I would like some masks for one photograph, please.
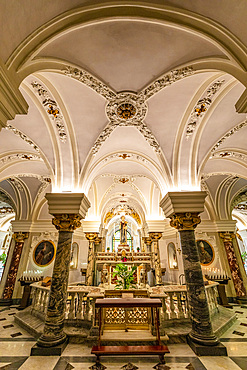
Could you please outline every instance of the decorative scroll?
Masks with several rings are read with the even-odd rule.
[[[0,159],[0,163],[3,164],[8,163],[12,161],[22,160],[26,161],[25,160],[33,161],[42,160],[40,156],[35,154],[22,154],[16,153],[18,154],[7,155]]]
[[[5,128],[6,129],[12,132],[16,135],[18,136],[28,144],[35,150],[39,153],[40,153],[40,148],[25,134],[13,126],[9,124],[7,124]]]
[[[175,228],[179,230],[193,230],[201,221],[200,216],[199,218],[198,213],[192,213],[186,212],[188,213],[182,213],[174,214],[171,218],[170,225]]]
[[[80,217],[79,215],[73,214],[56,214],[52,220],[52,224],[60,231],[73,231],[81,226]]]
[[[215,152],[220,145],[222,145],[222,144],[226,139],[230,137],[244,127],[247,126],[247,118],[246,120],[237,125],[227,132],[214,146],[211,150],[211,153]]]
[[[246,290],[244,286],[243,280],[239,266],[235,252],[232,241],[235,237],[234,233],[226,232],[224,233],[220,233],[220,236],[223,240],[226,252],[229,265],[231,272],[232,278],[236,293],[237,297],[241,297],[246,296]]]
[[[225,81],[226,80],[220,80],[222,81],[217,81],[210,85],[205,94],[197,103],[193,109],[193,110],[190,116],[189,122],[187,126],[186,133],[186,138],[189,138],[194,132],[197,126],[200,122],[205,113],[208,109],[212,102],[213,97],[217,92]]]
[[[63,117],[61,113],[61,109],[59,108],[58,104],[48,91],[46,89],[43,85],[36,81],[30,83],[40,98],[43,106],[52,121],[55,122],[56,128],[58,132],[59,137],[62,142],[66,142],[67,136],[65,130],[63,119]]]

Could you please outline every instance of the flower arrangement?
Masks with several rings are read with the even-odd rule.
[[[134,280],[134,273],[137,268],[136,266],[131,267],[131,270],[128,270],[128,266],[122,263],[118,263],[120,264],[117,264],[115,270],[113,274],[113,277],[117,276],[119,278],[116,283],[115,289],[127,289],[134,288],[136,287],[136,283]]]

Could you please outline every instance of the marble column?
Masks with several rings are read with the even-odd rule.
[[[155,275],[156,285],[162,285],[162,276],[160,260],[159,240],[162,236],[162,232],[151,232],[150,231],[149,236],[152,241],[153,245],[153,258],[155,271]]]
[[[12,297],[15,285],[18,269],[21,257],[25,239],[27,239],[29,234],[30,233],[22,232],[15,232],[11,237],[15,240],[15,244],[9,269],[3,293],[3,296],[1,300],[1,305],[5,304],[7,305],[11,305],[12,303]]]
[[[81,226],[80,220],[85,217],[86,212],[90,205],[90,204],[84,194],[45,194],[48,201],[49,211],[54,217],[52,221],[53,224],[59,232],[59,235],[50,291],[50,293],[43,334],[40,337],[37,342],[37,345],[41,347],[52,347],[63,343],[66,339],[66,335],[63,330],[65,316],[65,312],[69,271],[71,246],[73,233],[75,229]],[[59,213],[63,209],[69,213]]]
[[[232,277],[232,279],[236,293],[237,298],[239,298],[245,301],[247,301],[246,292],[246,287],[245,289],[243,278],[241,273],[240,268],[235,251],[233,243],[234,237],[235,239],[235,234],[230,232],[223,232],[219,234],[223,241],[231,273]]]
[[[199,215],[204,209],[204,203],[207,192],[176,192],[172,193],[168,193],[162,200],[160,204],[166,216],[171,219],[170,225],[178,230],[180,238],[187,291],[187,296],[189,312],[192,325],[192,329],[188,337],[194,342],[207,346],[214,346],[218,344],[219,340],[213,333],[211,321],[201,267],[198,250],[196,245],[194,229],[201,221]],[[188,212],[183,211],[187,208]]]
[[[95,258],[95,242],[99,239],[98,234],[97,232],[92,233],[86,232],[85,235],[87,239],[88,241],[89,239],[88,256],[87,266],[86,279],[86,285],[90,286],[93,285],[94,270]]]

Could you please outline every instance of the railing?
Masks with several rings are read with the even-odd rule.
[[[97,327],[97,312],[95,312],[95,299],[106,295],[109,297],[108,291],[105,292],[105,289],[100,287],[82,286],[69,286],[65,314],[65,322],[74,321],[80,322],[82,324],[84,322],[90,324],[92,328]],[[160,286],[152,287],[147,290],[147,294],[152,298],[160,298],[162,301],[162,307],[160,315],[161,326],[166,327],[173,325],[175,321],[180,322],[189,321],[186,285],[171,285],[169,286]],[[44,320],[48,305],[49,291],[49,287],[42,287],[39,282],[32,284],[32,304],[31,308],[32,314]],[[206,287],[206,293],[211,317],[218,312],[217,295],[217,288],[218,283],[210,283]]]

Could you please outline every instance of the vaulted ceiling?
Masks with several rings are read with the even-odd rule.
[[[247,160],[246,139],[247,135],[246,102],[247,35],[245,18],[247,1],[238,1],[234,8],[231,0],[224,0],[224,10],[220,11],[223,2],[198,0],[187,2],[181,0],[140,2],[90,1],[43,0],[33,4],[32,0],[12,1],[1,3],[1,69],[15,88],[19,87],[26,111],[2,122],[0,156],[0,189],[11,198],[19,219],[36,219],[42,216],[45,192],[86,192],[92,204],[87,219],[103,220],[109,210],[125,205],[136,211],[143,220],[164,218],[158,204],[167,191],[204,189],[208,191],[206,219],[230,219],[233,201],[247,190],[246,164]]]

